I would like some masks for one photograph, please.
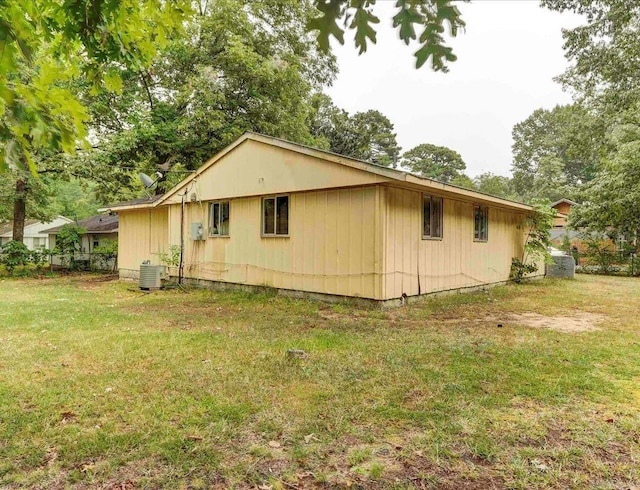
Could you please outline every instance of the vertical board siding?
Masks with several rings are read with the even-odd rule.
[[[487,242],[473,242],[473,203],[443,198],[443,239],[422,240],[422,192],[390,187],[386,187],[381,194],[386,217],[383,224],[384,241],[383,274],[384,299],[398,298],[404,294],[410,296],[446,290],[475,286],[508,280],[512,257],[521,256],[524,239],[523,232],[518,226],[523,218],[522,214],[489,207],[489,234]]]
[[[289,237],[261,237],[262,197],[244,197],[230,200],[230,237],[207,237],[201,241],[195,241],[190,238],[191,223],[202,223],[208,236],[208,203],[187,203],[185,207],[185,244],[184,275],[188,278],[220,281],[349,296],[379,299],[382,291],[380,268],[381,260],[376,257],[379,228],[377,224],[378,186],[291,193],[289,211]],[[169,205],[170,243],[178,245],[180,240],[180,205]]]
[[[146,260],[150,260],[152,264],[160,264],[159,253],[167,252],[169,240],[168,231],[168,215],[167,208],[148,209],[124,211],[119,213],[118,254],[119,269],[138,271],[141,263]]]

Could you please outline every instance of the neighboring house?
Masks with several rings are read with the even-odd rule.
[[[45,231],[50,228],[60,226],[73,221],[63,216],[58,216],[50,222],[45,223],[35,220],[28,220],[25,222],[23,243],[31,250],[38,249],[48,249],[52,248],[49,239],[49,235]],[[13,221],[8,222],[0,225],[0,247],[13,239]]]
[[[98,215],[80,220],[75,224],[86,231],[81,235],[81,245],[80,252],[74,256],[75,260],[90,262],[90,254],[94,252],[94,249],[109,240],[118,241],[118,232],[119,220],[117,215]],[[63,226],[58,226],[50,229],[46,230],[50,238],[51,249],[54,249],[56,244],[56,238]],[[60,258],[54,256],[52,260],[53,265],[60,265]]]
[[[568,199],[563,198],[551,205],[552,209],[555,209],[557,213],[554,223],[554,228],[550,230],[550,242],[553,247],[558,248],[565,246],[567,241],[571,249],[575,249],[582,254],[586,253],[587,249],[587,245],[584,239],[584,229],[573,230],[568,228],[568,222],[572,207],[577,205],[577,203]],[[606,247],[614,251],[622,247],[622,242],[613,240],[605,233],[598,233],[592,232],[590,236],[599,238],[601,247]]]
[[[118,230],[119,220],[117,215],[96,215],[73,223],[86,231],[81,236],[81,252],[90,253],[102,243],[107,240],[118,241]],[[55,247],[56,237],[62,228],[62,226],[58,226],[45,230],[49,235],[52,250]]]
[[[162,197],[122,203],[103,209],[120,214],[119,269],[121,277],[138,277],[141,262],[161,263],[158,254],[184,242],[183,275],[186,279],[271,287],[291,291],[387,300],[503,282],[508,280],[512,257],[521,257],[526,231],[520,226],[532,207],[294,143],[248,132]],[[175,277],[180,272],[173,266],[169,273]]]
[[[554,220],[554,228],[566,228],[568,225],[568,220],[571,209],[571,207],[577,205],[577,203],[568,199],[563,198],[552,204],[551,208],[556,210],[557,214]]]

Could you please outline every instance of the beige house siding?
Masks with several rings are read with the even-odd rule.
[[[120,270],[138,272],[142,262],[149,259],[152,264],[161,264],[158,253],[168,251],[168,212],[167,207],[127,211],[120,214],[119,219],[118,262]]]
[[[489,207],[488,242],[474,242],[474,202],[445,198],[443,204],[443,239],[422,239],[422,192],[392,187],[383,187],[381,194],[382,202],[386,211],[383,223],[384,249],[384,270],[383,293],[384,299],[398,298],[404,294],[411,296],[439,291],[469,287],[508,280],[512,257],[521,255],[524,238],[522,230],[517,227],[524,215],[496,208]]]
[[[379,190],[377,186],[290,193],[289,222],[289,237],[261,237],[262,196],[232,199],[230,203],[229,237],[206,237],[203,241],[192,240],[190,236],[191,223],[202,223],[208,236],[208,202],[185,204],[185,245],[184,274],[186,278],[219,281],[348,296],[356,296],[382,300],[380,275],[381,257]],[[169,229],[170,244],[180,244],[180,205],[170,205]]]
[[[181,195],[186,189],[189,201],[192,195],[201,201],[216,199],[256,196],[296,191],[296,192],[331,188],[369,185],[390,180],[381,176],[333,162],[252,140],[246,140],[230,152],[226,154],[200,175],[178,187],[177,192],[168,198],[165,203],[176,204],[181,202]]]
[[[214,157],[159,200],[145,203],[125,203],[108,208],[120,214],[120,268],[123,276],[138,271],[143,260],[159,263],[158,253],[181,243],[181,201],[185,199],[183,276],[187,279],[222,282],[381,300],[500,282],[508,279],[512,257],[521,255],[524,234],[518,225],[532,207],[479,193],[269,137],[248,133]],[[265,237],[261,235],[262,199],[277,194],[289,194],[289,235],[285,237]],[[422,192],[428,192],[443,198],[443,238],[439,240],[422,240]],[[229,202],[229,237],[209,237],[209,205],[215,200]],[[474,242],[473,218],[474,202],[489,206],[489,236],[487,244]],[[205,233],[205,240],[192,240],[192,223],[200,223]],[[178,276],[178,268],[171,268],[170,275]]]

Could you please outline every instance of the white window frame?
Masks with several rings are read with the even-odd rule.
[[[485,205],[475,204],[473,208],[474,237],[474,242],[484,243],[488,242],[489,234],[489,207]],[[484,232],[485,230],[484,236],[479,236],[483,230],[477,230],[477,222],[476,218],[477,210],[480,210],[484,215],[485,227]]]
[[[225,238],[230,236],[230,220],[231,216],[230,207],[230,200],[220,200],[218,201],[214,201],[209,203],[208,235],[211,238]],[[228,209],[228,219],[229,223],[227,229],[227,233],[223,234],[219,232],[217,233],[213,233],[213,210],[215,205],[218,205],[218,223],[220,224],[222,221],[222,209],[224,204],[226,204]]]
[[[421,208],[422,208],[421,216],[422,220],[421,227],[421,235],[423,240],[442,240],[444,232],[443,230],[444,226],[444,198],[428,194],[422,194]],[[433,202],[435,200],[440,200],[439,217],[438,217],[440,224],[440,235],[433,235],[432,228],[434,214],[433,209],[434,209]],[[425,218],[424,206],[426,198],[430,200],[430,214],[429,218],[430,222],[430,234],[425,236],[424,232]]]
[[[277,194],[279,195],[263,196],[261,204],[261,217],[260,224],[261,237],[270,238],[286,238],[290,236],[291,199],[289,194]],[[287,234],[281,234],[277,233],[278,225],[277,200],[280,198],[287,198]],[[274,200],[274,228],[273,233],[265,233],[265,202],[268,200]]]

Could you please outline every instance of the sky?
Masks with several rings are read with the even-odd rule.
[[[434,72],[427,64],[417,71],[413,54],[418,47],[403,45],[391,25],[395,1],[379,0],[374,13],[382,20],[377,27],[379,41],[359,57],[350,37],[345,37],[345,45],[333,44],[333,51],[338,58],[339,74],[332,87],[326,90],[336,105],[352,113],[372,109],[380,110],[394,124],[400,146],[406,151],[421,143],[429,143],[448,147],[459,152],[467,165],[467,174],[473,177],[485,171],[509,176],[511,167],[512,128],[515,124],[524,120],[537,108],[553,109],[556,105],[570,103],[572,99],[553,78],[569,66],[564,56],[561,29],[574,27],[582,22],[579,16],[569,13],[562,14],[542,9],[536,0],[477,0],[467,4],[458,4],[467,25],[465,32],[448,41],[458,58],[447,74]]]

